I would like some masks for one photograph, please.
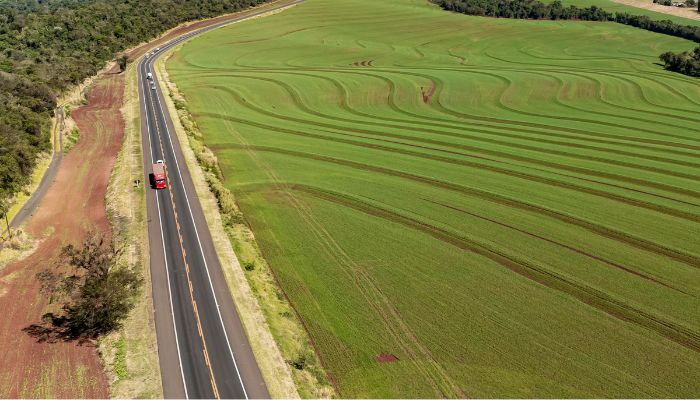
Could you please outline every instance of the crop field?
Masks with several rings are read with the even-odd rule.
[[[612,23],[488,19],[448,13],[421,0],[311,0],[276,15],[215,30],[187,43],[166,65],[223,169],[226,185],[235,194],[265,256],[304,323],[341,397],[699,397],[700,393],[700,80],[665,71],[657,62],[659,53],[692,49],[692,42]]]

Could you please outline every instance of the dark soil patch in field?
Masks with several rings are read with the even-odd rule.
[[[394,362],[400,360],[395,355],[387,353],[382,353],[376,356],[376,360],[380,363],[385,363]]]
[[[373,64],[374,60],[364,60],[360,61],[357,61],[352,63],[351,65],[358,67],[373,67]]]
[[[431,85],[428,87],[421,87],[422,96],[423,98],[423,102],[427,104],[430,100],[431,98],[434,94],[436,90],[436,83],[433,81],[431,81]]]

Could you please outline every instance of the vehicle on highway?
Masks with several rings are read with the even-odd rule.
[[[155,84],[151,84],[151,90],[156,90],[156,88]]]
[[[153,77],[152,78],[152,73],[148,72],[150,73],[147,73],[147,79],[151,80]]]
[[[153,189],[164,189],[167,187],[166,176],[166,168],[163,160],[157,160],[152,167],[152,174],[150,174],[151,182]]]

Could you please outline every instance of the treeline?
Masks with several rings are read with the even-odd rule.
[[[0,217],[9,199],[29,181],[39,153],[49,148],[50,129],[49,122],[56,104],[56,97],[63,91],[95,73],[118,52],[155,37],[161,33],[185,21],[206,18],[237,11],[269,1],[267,0],[13,0],[0,0]]]
[[[556,0],[549,4],[545,4],[537,0],[431,0],[446,10],[453,11],[470,15],[504,18],[530,19],[571,20],[598,21],[609,21],[632,26],[651,31],[700,42],[700,27],[688,25],[681,25],[668,20],[653,20],[647,16],[633,15],[625,12],[619,13],[610,13],[596,6],[581,8],[571,5],[565,8],[560,0]]]
[[[631,26],[655,32],[700,42],[700,27],[678,24],[668,20],[653,20],[647,16],[633,15],[625,12],[611,13],[595,6],[581,8],[571,5],[565,8],[560,0],[556,0],[549,4],[545,4],[537,0],[431,0],[444,9],[470,15],[503,18],[530,19],[603,21],[609,21]],[[685,52],[680,54],[665,53],[662,57],[669,69],[679,72],[697,70],[697,59],[694,53]]]
[[[670,52],[666,52],[659,57],[665,64],[666,69],[677,72],[696,77],[700,77],[700,46],[693,50],[684,52],[678,54]]]

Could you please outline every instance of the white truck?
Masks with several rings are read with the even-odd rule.
[[[152,73],[148,72],[150,73],[147,73],[147,78],[148,80],[152,80]]]

